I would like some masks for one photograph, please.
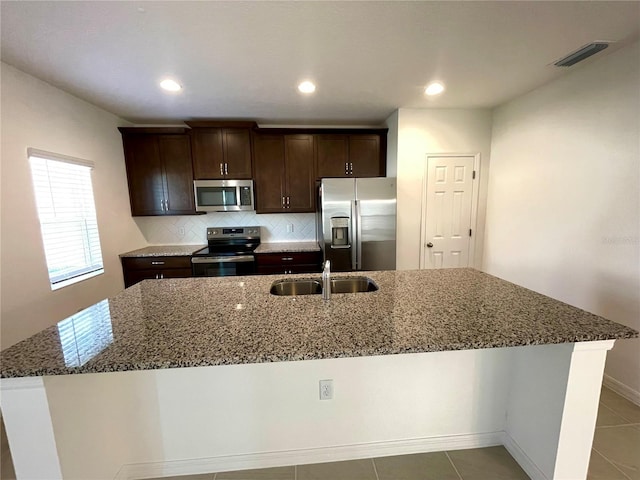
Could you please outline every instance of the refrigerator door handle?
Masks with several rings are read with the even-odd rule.
[[[357,258],[358,266],[358,270],[362,270],[362,214],[360,210],[361,204],[360,206],[361,200],[356,200],[356,219],[358,230],[355,231],[358,233],[358,254]]]
[[[357,234],[358,223],[357,220],[357,208],[358,208],[356,200],[351,200],[351,217],[350,236],[349,240],[351,247],[351,256],[352,270],[354,271],[358,269],[358,264],[357,262],[358,258],[359,240]]]
[[[356,260],[356,264],[357,270],[362,270],[362,223],[361,208],[360,201],[356,200],[355,202],[356,208],[356,233],[357,237]]]

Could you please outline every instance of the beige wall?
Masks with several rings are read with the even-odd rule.
[[[480,267],[482,260],[487,177],[489,162],[491,127],[491,111],[484,109],[399,109],[398,114],[397,180],[397,269],[418,269],[420,258],[420,243],[422,212],[422,193],[425,169],[426,155],[433,153],[480,154],[479,193],[478,214],[475,239],[476,255],[472,262],[473,266]]]
[[[385,121],[385,125],[388,129],[387,140],[386,177],[397,177],[398,135],[398,125],[399,111],[395,110]]]
[[[640,46],[635,43],[589,64],[577,67],[565,76],[495,110],[484,258],[484,269],[490,273],[636,329],[640,327]],[[619,340],[608,356],[606,374],[630,389],[626,393],[640,402],[640,340]]]
[[[113,295],[124,287],[118,253],[147,245],[145,240],[131,217],[121,138],[116,126],[125,125],[124,121],[113,115],[22,72],[2,62],[1,79],[1,252],[1,348],[7,347],[106,297]],[[50,289],[26,152],[30,147],[94,161],[93,182],[105,271],[103,275],[54,291]]]

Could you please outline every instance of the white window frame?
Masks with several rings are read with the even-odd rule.
[[[94,166],[93,162],[28,147],[27,152],[31,170],[32,180],[44,251],[51,289],[56,290],[104,273],[104,269],[97,220],[91,175]],[[55,176],[55,168],[68,169],[67,174],[76,176]],[[75,186],[73,181],[67,181],[71,178],[76,181]]]

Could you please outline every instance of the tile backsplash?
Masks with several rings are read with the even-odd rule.
[[[206,227],[243,226],[261,225],[261,242],[277,242],[316,241],[316,217],[314,213],[289,214],[257,214],[253,212],[217,212],[204,215],[184,216],[133,217],[146,240],[151,245],[198,244],[206,244]]]

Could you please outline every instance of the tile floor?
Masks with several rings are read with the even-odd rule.
[[[350,461],[233,472],[227,472],[164,478],[164,480],[512,480],[527,480],[527,476],[503,447],[488,448],[388,457]],[[640,408],[607,388],[603,386],[588,477],[588,480],[640,480]],[[10,480],[15,478],[8,451],[3,450],[2,455],[0,480]]]

